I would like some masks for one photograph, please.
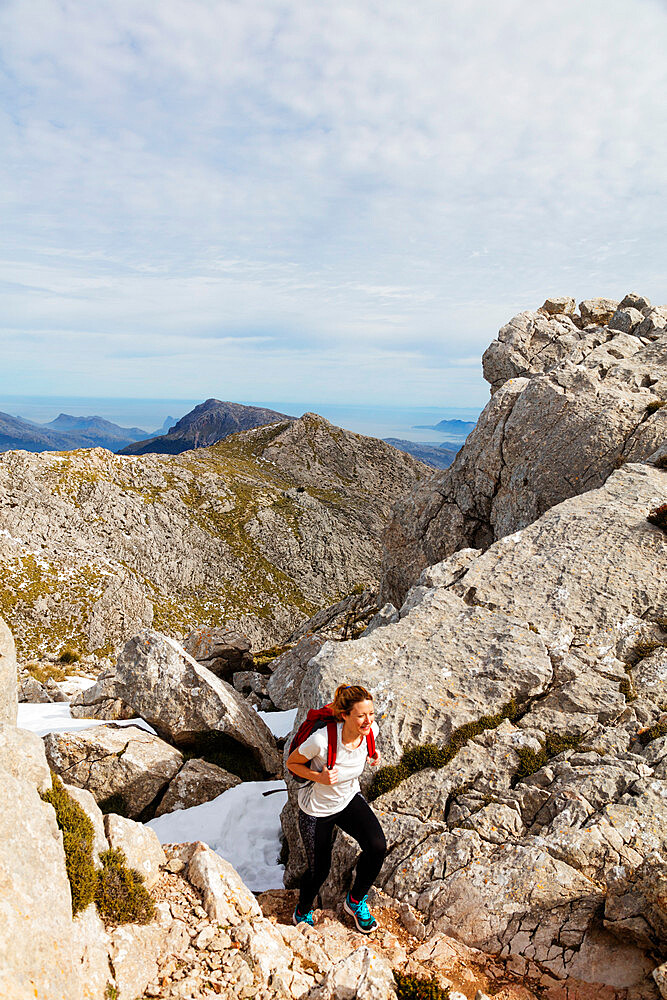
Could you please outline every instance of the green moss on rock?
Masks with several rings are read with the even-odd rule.
[[[436,977],[426,978],[404,973],[394,970],[394,977],[396,988],[397,1000],[448,1000],[450,993],[450,989],[443,989],[439,984]]]

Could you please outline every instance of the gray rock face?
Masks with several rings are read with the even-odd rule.
[[[212,800],[230,788],[241,783],[241,779],[225,770],[204,760],[193,759],[187,761],[171,782],[156,811],[156,816],[197,805]]]
[[[0,723],[8,723],[14,726],[17,718],[18,706],[17,672],[14,642],[11,632],[4,620],[0,617]]]
[[[123,850],[129,866],[142,874],[147,887],[151,888],[158,880],[161,866],[165,864],[167,859],[155,832],[147,826],[122,816],[111,813],[104,818],[104,828],[110,847]]]
[[[0,772],[6,772],[18,779],[24,779],[36,788],[40,793],[51,788],[51,777],[41,738],[35,733],[6,724],[0,724]]]
[[[230,682],[235,672],[253,669],[253,658],[250,652],[251,644],[246,637],[237,632],[223,628],[209,628],[196,629],[188,635],[183,642],[183,647],[192,657],[217,675]]]
[[[145,630],[126,642],[115,666],[102,674],[94,686],[86,690],[72,706],[72,713],[81,717],[94,715],[98,704],[103,715],[111,701],[118,700],[154,727],[157,732],[177,745],[187,745],[204,733],[220,733],[246,748],[266,772],[273,774],[280,769],[280,761],[274,738],[268,728],[237,691],[197,662],[176,642],[150,630]]]
[[[393,503],[431,470],[385,443],[344,431],[311,414],[297,421],[249,430],[212,446],[176,455],[117,456],[100,449],[65,454],[9,452],[0,455],[0,559],[3,565],[3,584],[12,605],[9,621],[22,659],[34,658],[62,643],[62,629],[78,651],[107,653],[147,625],[173,635],[185,635],[204,622],[246,635],[255,647],[264,648],[282,640],[317,610],[362,581],[377,582],[380,567],[379,540]]]
[[[327,974],[323,982],[308,993],[307,1000],[392,1000],[396,995],[395,983],[390,965],[367,946],[361,946],[350,955],[338,961]]]
[[[279,710],[287,710],[297,706],[302,681],[308,664],[312,658],[321,648],[323,640],[316,635],[304,635],[295,645],[273,661],[273,672],[267,683],[267,692],[273,703]]]
[[[667,534],[645,519],[667,488],[667,470],[652,464],[625,464],[599,488],[561,502],[525,528],[495,541],[486,551],[463,550],[424,572],[402,608],[401,620],[353,643],[325,645],[309,666],[302,686],[299,719],[308,706],[327,700],[338,682],[363,682],[374,694],[384,764],[396,763],[407,745],[431,742],[444,746],[456,726],[497,712],[513,696],[520,714],[470,739],[443,768],[420,770],[374,801],[390,849],[378,883],[391,895],[419,908],[430,926],[483,950],[537,960],[558,978],[570,977],[648,996],[656,943],[664,934],[663,861],[667,851],[667,715],[661,678],[667,638]],[[345,837],[339,837],[324,902],[338,898],[348,881],[358,849]],[[297,873],[300,854],[290,802],[282,817],[291,848],[289,878]]]
[[[653,453],[667,437],[667,407],[660,405],[667,397],[667,316],[649,319],[654,310],[646,306],[641,325],[628,305],[624,321],[618,313],[615,326],[596,326],[580,330],[568,315],[525,312],[512,319],[484,355],[484,373],[494,394],[450,469],[436,474],[397,505],[385,535],[381,595],[399,606],[424,567],[439,562],[457,550],[468,547],[483,548],[529,524],[563,499],[599,487],[621,463],[643,460]],[[650,319],[651,331],[641,332]]]
[[[41,800],[37,791],[29,782],[2,771],[0,775],[3,804],[11,803],[11,808],[0,808],[0,992],[0,996],[22,1000],[37,996],[57,1000],[82,1000],[81,981],[73,963],[73,933],[70,892],[61,837],[52,807]]]
[[[152,803],[178,771],[184,761],[180,752],[146,731],[134,726],[122,727],[109,724],[74,733],[51,733],[43,738],[49,765],[65,782],[87,789],[99,805],[113,796],[120,796],[128,815],[135,818]]]

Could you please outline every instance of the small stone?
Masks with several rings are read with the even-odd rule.
[[[184,861],[178,858],[174,858],[167,862],[168,863],[164,866],[165,870],[175,874],[180,874],[185,869],[186,865]]]
[[[207,948],[216,936],[216,931],[211,925],[207,925],[198,933],[193,942],[195,948],[201,950]]]

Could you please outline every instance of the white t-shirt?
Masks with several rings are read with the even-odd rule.
[[[354,749],[349,749],[343,744],[342,735],[343,723],[337,723],[336,767],[338,771],[339,781],[332,786],[309,781],[298,790],[298,806],[306,813],[312,816],[329,816],[344,809],[354,796],[360,790],[359,777],[363,771],[368,753],[366,736],[362,737],[360,745]],[[316,731],[298,747],[298,753],[310,760],[310,767],[319,772],[326,767],[328,743],[327,729],[324,727]],[[373,733],[377,738],[378,728],[375,722],[371,725]]]

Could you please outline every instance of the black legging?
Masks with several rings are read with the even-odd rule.
[[[299,809],[299,827],[308,861],[308,868],[300,880],[299,913],[306,913],[311,909],[314,899],[329,873],[331,864],[333,831],[336,825],[356,840],[363,850],[357,861],[355,881],[350,891],[353,898],[358,901],[367,894],[382,866],[387,848],[385,836],[375,815],[361,793],[357,793],[343,810],[330,816],[320,817],[310,816]]]

